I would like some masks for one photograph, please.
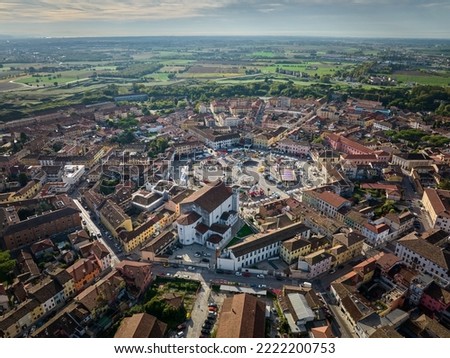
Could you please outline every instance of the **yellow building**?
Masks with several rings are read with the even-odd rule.
[[[311,243],[306,240],[299,238],[295,238],[282,242],[280,250],[280,256],[286,263],[291,264],[297,261],[300,256],[304,256],[308,255],[311,251]]]
[[[40,181],[34,180],[32,180],[29,182],[22,188],[18,191],[13,193],[7,193],[3,195],[0,199],[0,202],[8,203],[9,202],[16,202],[33,198],[38,194],[42,187],[42,185]]]
[[[343,244],[338,244],[329,249],[329,253],[333,255],[335,258],[334,264],[337,266],[346,262],[352,258],[349,251],[346,246],[342,245]]]
[[[12,310],[11,310],[4,315],[0,316],[0,333],[6,338],[12,338],[18,336],[22,331],[22,327],[31,327],[35,321],[41,317],[43,313],[42,308],[38,301],[34,299],[28,299],[17,306]]]
[[[120,231],[124,230],[129,232],[133,230],[133,226],[131,218],[124,212],[122,208],[112,201],[108,199],[103,206],[100,211],[100,219],[103,224],[111,233],[116,239]]]
[[[253,140],[253,146],[258,147],[256,148],[268,149],[269,147],[269,136],[265,134],[260,134],[256,136],[255,136]]]
[[[126,252],[129,252],[133,250],[148,241],[152,236],[157,235],[165,228],[170,225],[175,221],[176,217],[176,213],[167,209],[163,209],[143,224],[138,227],[134,230],[129,232],[122,232],[119,236],[123,247]]]
[[[342,256],[345,257],[349,260],[357,256],[361,255],[362,250],[364,242],[364,236],[355,232],[350,232],[346,233],[341,233],[333,235],[332,247],[339,245],[344,245],[349,252]]]

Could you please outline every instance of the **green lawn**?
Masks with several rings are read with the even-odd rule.
[[[233,246],[241,242],[243,240],[239,239],[241,238],[235,237],[226,245],[226,248]]]
[[[236,236],[239,238],[242,238],[252,234],[254,233],[252,229],[246,224],[237,232]]]

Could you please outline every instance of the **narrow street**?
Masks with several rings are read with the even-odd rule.
[[[108,250],[110,252],[112,265],[114,268],[115,264],[116,264],[120,262],[119,258],[117,256],[108,244],[104,239],[102,234],[100,230],[95,224],[92,220],[89,214],[84,208],[78,199],[73,199],[74,202],[80,210],[81,212],[81,216],[83,221],[86,222],[85,226],[89,231],[90,233],[95,235],[97,238],[97,240],[101,242]]]

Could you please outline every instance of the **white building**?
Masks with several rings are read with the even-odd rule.
[[[262,261],[280,254],[281,243],[297,236],[304,238],[309,238],[311,233],[310,229],[302,223],[296,223],[279,230],[263,234],[258,234],[246,239],[244,242],[234,245],[224,250],[222,256],[217,261],[217,267],[223,269],[236,271],[244,267],[249,267]]]
[[[450,232],[450,190],[440,190],[436,189],[426,188],[423,193],[422,202],[426,211],[429,215],[434,227],[441,229],[447,232]]]
[[[49,278],[47,278],[42,281],[28,290],[28,294],[36,299],[39,303],[44,313],[44,314],[50,311],[60,305],[64,303],[66,299],[63,286],[56,280]]]
[[[305,155],[309,154],[310,150],[310,146],[309,143],[305,142],[297,142],[291,139],[287,138],[285,138],[277,143],[277,146],[279,150],[283,152],[288,154],[299,155]]]
[[[370,223],[368,222],[364,224],[361,234],[367,238],[367,242],[372,246],[377,247],[385,243],[388,239],[390,230],[388,225],[383,222],[377,223]],[[380,221],[384,221],[383,217]]]
[[[450,252],[430,243],[424,239],[418,237],[416,233],[411,233],[397,241],[395,252],[396,256],[402,259],[407,266],[419,271],[427,273],[433,276],[446,281],[450,281]]]
[[[83,165],[65,165],[64,168],[64,172],[62,176],[62,181],[72,186],[76,184],[81,178],[85,172],[85,166]]]
[[[299,259],[298,266],[299,270],[304,272],[306,278],[310,279],[315,277],[330,270],[332,267],[334,256],[328,253],[324,250],[320,250],[303,257],[303,259]]]
[[[180,216],[177,221],[178,234],[180,243],[184,245],[190,245],[196,243],[207,246],[211,248],[221,248],[231,240],[231,227],[238,221],[239,199],[238,194],[224,184],[220,179],[205,186],[185,199],[180,204]]]

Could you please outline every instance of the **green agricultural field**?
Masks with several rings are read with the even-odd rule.
[[[270,51],[257,51],[248,55],[248,57],[253,58],[273,58],[278,56],[274,53],[275,52]]]
[[[440,75],[436,75],[425,73],[421,73],[417,71],[409,73],[401,72],[403,73],[395,73],[390,76],[398,81],[404,82],[402,84],[415,83],[425,85],[448,86],[450,86],[450,73]]]
[[[276,73],[276,69],[279,68],[285,70],[291,71],[304,72],[310,75],[316,74],[320,76],[329,74],[331,75],[338,69],[342,66],[335,63],[329,62],[304,62],[296,64],[295,63],[289,64],[275,64],[267,66],[260,66],[259,68],[262,73]]]
[[[145,78],[152,79],[155,81],[162,82],[168,82],[169,80],[168,76],[169,74],[170,73],[159,72],[155,72],[157,73],[150,74],[145,76]]]
[[[166,72],[177,72],[184,71],[186,68],[186,66],[174,65],[166,65],[161,69],[158,71],[163,73]]]
[[[98,65],[100,66],[95,66],[91,69],[94,71],[116,71],[117,67],[117,66],[107,66]]]
[[[158,61],[162,64],[166,66],[182,66],[190,64],[196,62],[192,60],[178,59],[174,59],[172,60],[166,60]]]
[[[36,87],[40,87],[44,85],[47,86],[52,86],[56,81],[59,85],[64,84],[68,82],[76,81],[78,79],[75,77],[68,77],[52,78],[55,76],[47,77],[38,77],[26,76],[28,77],[24,77],[14,80],[14,82],[19,83],[26,84],[30,86]]]

